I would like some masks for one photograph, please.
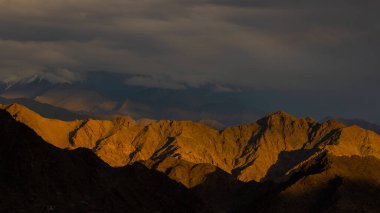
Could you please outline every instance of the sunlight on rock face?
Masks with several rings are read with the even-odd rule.
[[[233,127],[228,127],[220,131],[211,128],[198,123],[187,121],[152,121],[148,123],[138,122],[128,117],[118,117],[113,120],[95,120],[91,119],[68,122],[45,118],[17,103],[4,108],[19,121],[24,123],[33,129],[45,140],[55,146],[68,149],[87,148],[94,151],[97,155],[111,166],[120,167],[137,162],[142,162],[150,168],[163,172],[173,179],[189,187],[193,187],[204,182],[209,174],[220,170],[232,175],[243,182],[258,181],[280,178],[299,164],[315,154],[324,151],[337,156],[372,156],[380,158],[380,136],[373,132],[354,126],[346,127],[337,121],[327,121],[320,124],[309,118],[296,118],[285,112],[279,112],[271,114],[259,120],[255,123]]]

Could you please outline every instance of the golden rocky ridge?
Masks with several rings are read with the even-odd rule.
[[[219,131],[198,123],[187,121],[136,121],[129,117],[118,117],[112,120],[95,120],[91,119],[72,121],[63,121],[45,118],[19,104],[1,106],[7,111],[18,121],[28,126],[49,143],[59,148],[72,150],[79,148],[86,148],[91,150],[104,161],[114,167],[120,167],[138,162],[142,163],[149,168],[157,170],[166,174],[172,179],[178,181],[190,189],[206,181],[209,175],[218,172],[223,172],[232,176],[241,182],[272,180],[281,180],[298,168],[323,153],[327,153],[332,156],[343,157],[359,156],[380,158],[380,135],[356,126],[347,126],[335,121],[327,121],[320,124],[310,118],[297,118],[285,112],[278,112],[270,114],[254,123],[225,128]]]

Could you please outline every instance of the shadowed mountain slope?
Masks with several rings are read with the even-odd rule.
[[[136,165],[119,168],[111,168],[87,149],[78,149],[71,151],[59,149],[46,143],[28,127],[14,120],[7,112],[0,110],[0,208],[2,212],[41,212],[45,211],[70,212],[173,212],[199,212],[201,202],[193,196],[182,186],[170,180],[161,173],[147,170],[144,166]]]
[[[380,208],[380,204],[378,201],[380,197],[380,160],[373,157],[360,157],[356,156],[348,157],[347,156],[341,157],[333,156],[322,152],[320,155],[308,161],[290,175],[289,180],[281,183],[267,183],[259,185],[255,184],[248,185],[241,189],[235,195],[236,202],[232,212],[297,212],[301,213],[306,212],[378,212]]]

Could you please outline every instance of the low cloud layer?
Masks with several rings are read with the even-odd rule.
[[[315,95],[315,100],[332,99],[332,94],[338,95],[343,100],[356,106],[363,98],[379,109],[380,101],[371,99],[380,89],[377,79],[379,79],[380,34],[379,13],[380,2],[375,0],[338,0],[306,1],[286,0],[282,1],[240,0],[148,0],[144,1],[126,0],[0,0],[0,77],[5,81],[12,81],[37,74],[63,71],[59,79],[67,78],[71,81],[90,71],[103,71],[131,73],[150,77],[139,77],[127,80],[127,84],[174,89],[183,89],[184,85],[195,87],[210,84],[229,86],[246,91],[279,91],[288,95],[297,94],[299,101],[308,99],[309,94]],[[358,98],[350,95],[359,93]]]

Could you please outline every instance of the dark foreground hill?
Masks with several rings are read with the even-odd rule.
[[[120,168],[111,168],[90,151],[86,149],[79,149],[71,151],[63,150],[54,147],[45,142],[30,129],[24,125],[15,121],[6,111],[0,111],[0,206],[1,212],[42,212],[48,210],[54,210],[58,212],[199,212],[200,202],[181,185],[168,179],[164,175],[154,171],[149,171],[145,167],[137,165]]]

